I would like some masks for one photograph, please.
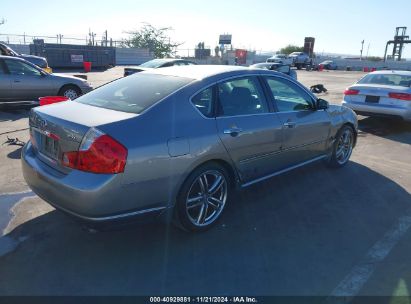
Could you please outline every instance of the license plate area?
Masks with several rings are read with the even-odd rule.
[[[375,96],[367,95],[365,99],[365,102],[372,103],[379,103],[380,98],[379,96]]]
[[[58,141],[41,133],[40,133],[37,138],[41,138],[40,139],[39,151],[46,156],[54,160],[58,160],[59,150],[59,145]]]

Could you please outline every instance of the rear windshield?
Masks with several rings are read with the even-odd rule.
[[[410,87],[411,83],[411,76],[394,74],[368,74],[359,81],[358,83],[363,84],[377,84],[384,85],[397,86]]]
[[[76,99],[75,101],[85,104],[125,112],[136,113],[140,113],[163,98],[189,83],[194,79],[171,76],[137,73],[137,74],[120,79],[103,86],[87,94]]]
[[[140,65],[140,67],[151,68],[157,68],[164,64],[164,63],[168,62],[168,61],[160,59],[155,59],[144,63]]]

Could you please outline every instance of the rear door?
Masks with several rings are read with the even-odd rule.
[[[251,76],[235,78],[217,84],[217,117],[216,119],[219,135],[230,156],[240,173],[243,182],[247,182],[267,175],[275,171],[281,166],[278,158],[281,146],[281,138],[282,126],[277,114],[272,112],[264,94],[258,78]]]
[[[12,95],[11,88],[11,78],[10,74],[6,73],[6,71],[4,67],[4,63],[2,59],[0,59],[0,101],[3,101],[12,100],[11,93]]]
[[[13,99],[18,100],[36,100],[40,97],[54,94],[53,83],[51,78],[44,74],[42,74],[40,70],[20,60],[4,59],[5,65],[7,69],[11,76],[11,83],[12,93]]]
[[[265,77],[273,98],[283,129],[283,141],[282,148],[284,155],[284,164],[291,166],[306,161],[324,154],[326,149],[326,142],[329,137],[331,121],[328,113],[324,110],[314,110],[314,99],[301,87],[295,83],[281,77]]]

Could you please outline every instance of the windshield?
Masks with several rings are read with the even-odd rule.
[[[85,95],[75,101],[85,104],[125,112],[136,113],[140,113],[149,107],[180,88],[193,81],[194,79],[171,76],[148,74],[140,73],[135,75],[123,78],[108,84]]]
[[[397,86],[410,87],[411,83],[411,75],[386,74],[369,74],[364,77],[357,83],[362,84],[377,84],[384,85]]]
[[[140,65],[140,67],[151,68],[157,68],[161,66],[162,65],[167,62],[167,60],[161,59],[155,59],[144,63]]]
[[[259,63],[261,64],[256,64],[251,66],[251,67],[256,68],[264,68],[269,69],[272,65],[273,64]]]

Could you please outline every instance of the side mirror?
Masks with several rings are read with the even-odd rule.
[[[326,100],[322,99],[318,98],[320,99],[317,99],[316,104],[316,109],[319,110],[323,110],[328,109],[329,105],[329,104]]]

